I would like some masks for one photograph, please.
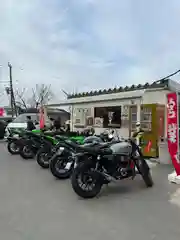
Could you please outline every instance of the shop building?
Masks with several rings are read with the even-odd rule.
[[[180,92],[180,84],[175,81],[168,79],[154,82],[151,84],[147,83],[143,85],[135,85],[105,90],[87,92],[69,95],[67,100],[58,104],[51,104],[50,107],[55,107],[70,106],[71,118],[71,128],[73,131],[82,130],[87,127],[94,127],[96,134],[98,134],[104,130],[111,128],[116,129],[118,133],[124,137],[128,137],[135,128],[136,122],[140,122],[143,129],[147,134],[150,139],[154,138],[156,142],[160,140],[162,141],[166,139],[166,115],[167,93],[177,91],[175,92]]]

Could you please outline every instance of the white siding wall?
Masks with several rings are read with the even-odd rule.
[[[94,107],[114,106],[120,106],[127,105],[131,105],[133,100],[133,103],[138,105],[143,104],[149,104],[156,103],[165,105],[166,103],[166,94],[171,91],[165,90],[157,90],[153,91],[146,91],[142,97],[143,98],[129,99],[117,99],[101,101],[93,102],[86,102],[84,101],[80,103],[77,100],[78,104],[73,104],[74,111],[75,109],[84,108],[91,108],[92,114],[94,111]],[[129,136],[129,129],[127,128],[120,128],[122,129],[118,129],[118,131],[122,136],[127,137]],[[95,128],[96,133],[99,134],[104,129],[100,128]],[[165,119],[165,134],[166,132],[166,117]],[[74,121],[74,116],[71,116],[72,120],[73,123]],[[73,130],[81,130],[83,129],[79,129],[73,128]]]
[[[148,104],[155,103],[162,104],[166,104],[166,97],[167,93],[171,92],[168,90],[158,90],[160,91],[156,90],[158,91],[146,91],[143,96],[142,101],[143,104]]]

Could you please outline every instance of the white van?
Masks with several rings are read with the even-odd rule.
[[[18,116],[11,122],[7,125],[5,132],[5,134],[6,138],[9,134],[9,130],[25,130],[27,127],[27,116],[31,116],[31,120],[35,123],[37,122],[39,123],[39,118],[39,114],[35,113],[23,113],[25,114],[21,114]],[[39,124],[38,125],[36,125],[37,130],[39,128]]]

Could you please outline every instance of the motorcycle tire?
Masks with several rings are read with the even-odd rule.
[[[153,186],[154,184],[152,177],[151,172],[147,163],[145,160],[141,160],[142,162],[141,167],[140,165],[140,169],[141,175],[145,183],[148,188]]]
[[[152,178],[151,172],[149,171],[148,173],[144,174],[142,174],[142,177],[145,183],[148,188],[153,186],[154,184]]]
[[[95,183],[92,189],[87,191],[82,189],[82,185],[81,187],[80,184],[78,180],[79,176],[86,173],[91,167],[89,164],[90,163],[80,163],[74,170],[72,174],[71,181],[72,187],[75,193],[79,196],[85,199],[89,198],[93,198],[97,196],[100,193],[103,183],[100,179],[100,174],[94,171],[91,172],[90,176],[95,179]]]
[[[63,163],[61,164],[67,163],[67,160],[68,156],[64,155],[66,156],[58,156],[51,159],[50,162],[49,167],[51,172],[53,176],[59,179],[66,179],[70,178],[70,177],[72,173],[73,167],[73,163],[72,166],[71,165],[70,169],[65,169],[65,167],[61,169],[62,170],[64,170],[62,173],[59,168],[58,167],[59,162]]]
[[[11,153],[12,155],[19,154],[20,150],[20,146],[19,148],[14,141],[10,141],[9,143],[8,141],[7,148],[10,154]],[[17,147],[16,150],[13,146],[13,145]]]
[[[45,169],[49,168],[49,162],[51,161],[49,161],[51,157],[45,148],[41,148],[38,152],[36,156],[37,163],[43,168]],[[44,156],[47,155],[49,156]],[[45,159],[46,158],[48,159]]]
[[[35,155],[30,149],[27,153],[26,148],[29,146],[25,145],[24,145],[20,151],[20,153],[19,153],[22,158],[25,159],[33,159]]]

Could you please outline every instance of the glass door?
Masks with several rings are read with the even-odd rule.
[[[152,128],[152,108],[147,106],[141,106],[141,128],[145,131],[147,132],[151,132]]]

